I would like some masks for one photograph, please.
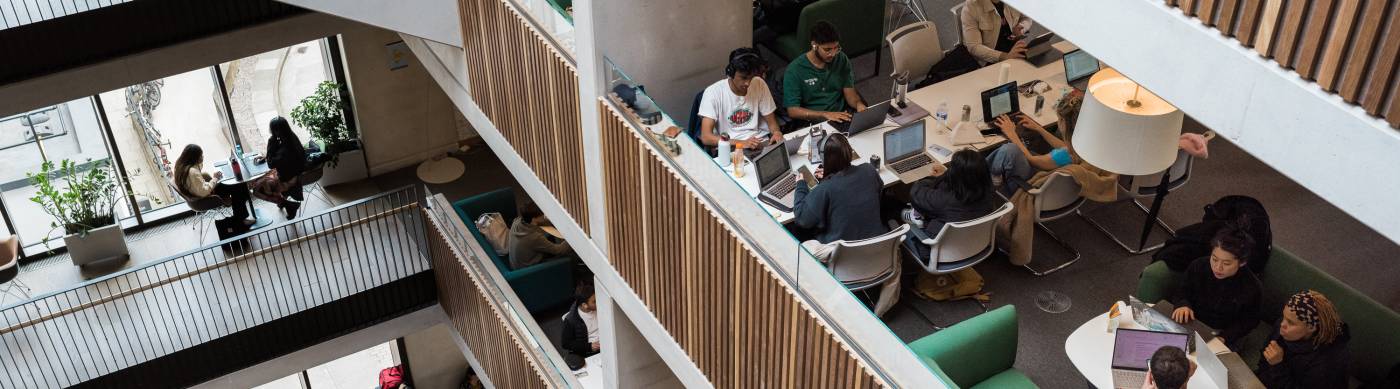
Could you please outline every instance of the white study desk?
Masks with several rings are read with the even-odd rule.
[[[1072,364],[1095,388],[1113,388],[1111,361],[1114,346],[1115,334],[1107,331],[1108,314],[1105,312],[1083,324],[1072,333],[1065,341],[1065,351]],[[1202,368],[1198,368],[1188,381],[1187,387],[1194,389],[1217,389],[1216,383],[1209,378],[1211,373]],[[1217,338],[1207,342],[1204,350],[1198,347],[1197,352],[1211,352],[1215,353],[1228,352],[1228,348]],[[1119,319],[1120,323],[1119,328],[1142,329],[1132,318],[1130,309],[1120,309],[1123,313]],[[1197,358],[1195,352],[1187,356],[1194,363]]]
[[[988,136],[984,142],[970,145],[956,146],[952,144],[950,127],[956,127],[961,115],[961,106],[971,106],[971,120],[979,123],[982,119],[981,92],[999,85],[997,81],[1002,64],[1009,64],[1008,81],[1014,80],[1021,84],[1041,79],[1050,85],[1050,90],[1043,93],[1046,101],[1040,115],[1034,113],[1035,95],[1025,97],[1017,93],[1022,112],[1033,117],[1038,123],[1047,126],[1055,122],[1057,118],[1052,106],[1059,97],[1061,88],[1068,86],[1065,79],[1062,59],[1037,68],[1026,60],[1014,59],[986,66],[971,72],[908,93],[909,101],[922,107],[932,115],[943,101],[948,104],[949,127],[939,126],[931,117],[925,118],[926,140],[929,145],[937,145],[952,151],[970,147],[985,151],[1005,140],[1000,136]],[[858,157],[854,164],[864,164],[870,155],[879,155],[883,163],[890,162],[884,157],[882,135],[887,131],[897,128],[892,120],[886,120],[883,126],[850,137],[850,142]],[[758,180],[752,163],[744,163],[745,176],[735,179],[750,196],[756,197],[760,191]],[[780,211],[754,199],[779,222],[785,224],[795,219],[792,213]],[[789,157],[793,170],[805,165],[815,170],[808,162],[805,144],[803,151]],[[879,174],[886,187],[899,182],[896,175],[882,167]],[[946,158],[929,151],[929,155],[940,163],[948,163]],[[787,137],[805,136],[807,128],[789,133]],[[817,125],[829,133],[835,130],[824,122]]]

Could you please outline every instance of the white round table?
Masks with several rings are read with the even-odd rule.
[[[1065,352],[1074,366],[1095,388],[1113,388],[1111,358],[1114,346],[1115,334],[1107,331],[1108,314],[1105,312],[1080,326],[1065,340]],[[1204,369],[1198,369],[1189,380],[1187,387],[1194,389],[1217,389],[1217,385],[1210,378]],[[1120,328],[1141,329],[1132,319],[1130,309],[1120,309],[1123,313],[1120,319]],[[1212,352],[1226,351],[1227,347],[1216,338],[1207,343],[1208,349]],[[1195,363],[1196,357],[1194,353],[1187,357]]]
[[[430,158],[419,165],[416,171],[418,177],[426,183],[435,184],[442,184],[454,181],[463,175],[465,167],[461,161],[453,157],[447,156],[440,158]]]

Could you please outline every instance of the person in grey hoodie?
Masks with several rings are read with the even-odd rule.
[[[511,231],[509,260],[512,270],[518,270],[541,262],[546,259],[572,254],[573,250],[567,243],[553,238],[541,228],[549,223],[547,219],[537,205],[531,201],[527,201],[519,209],[519,216],[512,222]]]

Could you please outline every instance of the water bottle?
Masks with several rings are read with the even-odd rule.
[[[808,159],[809,163],[816,164],[820,163],[822,160],[822,156],[821,143],[824,132],[819,126],[814,126],[809,130]]]
[[[731,149],[731,145],[727,136],[721,136],[721,140],[717,144],[717,161],[722,168],[731,166],[731,161],[730,155]]]
[[[947,127],[948,109],[947,102],[945,101],[939,104],[935,114],[935,118],[940,126]]]

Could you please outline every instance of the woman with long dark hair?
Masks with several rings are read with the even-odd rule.
[[[175,187],[183,196],[191,200],[216,195],[223,198],[232,206],[234,217],[243,220],[245,224],[251,225],[257,221],[252,217],[253,209],[247,187],[242,184],[226,184],[218,182],[222,177],[222,172],[216,171],[211,175],[203,171],[203,150],[199,145],[189,144],[182,151],[176,160],[173,174]]]
[[[796,190],[794,205],[794,223],[801,227],[816,231],[815,239],[802,243],[817,259],[824,261],[834,248],[837,241],[851,241],[875,237],[889,231],[880,221],[880,198],[883,185],[878,172],[871,164],[852,165],[853,152],[845,136],[840,134],[831,134],[823,143],[821,150],[823,157],[822,166],[813,174],[822,181],[810,190],[805,183],[799,183]]]
[[[306,170],[306,151],[300,140],[292,130],[287,120],[279,116],[272,119],[269,124],[271,135],[267,143],[266,153],[268,166],[274,171],[276,180],[271,182],[272,186],[279,196],[281,201],[275,201],[290,219],[295,217],[301,201],[304,200],[301,185],[297,178]]]
[[[990,214],[1000,205],[1001,201],[995,194],[987,162],[980,154],[972,150],[965,149],[954,153],[944,173],[919,180],[912,185],[910,191],[911,205],[924,222],[922,228],[930,236],[936,236],[946,223],[972,220]]]

